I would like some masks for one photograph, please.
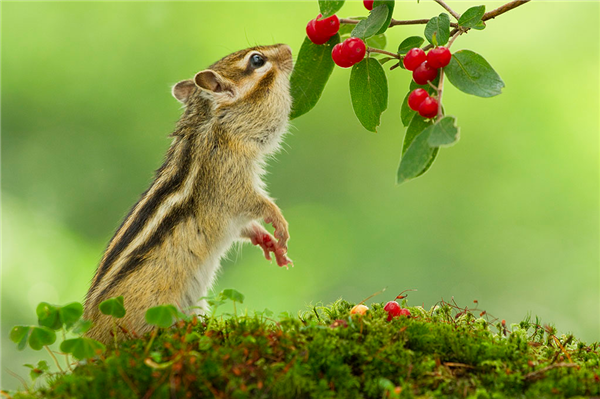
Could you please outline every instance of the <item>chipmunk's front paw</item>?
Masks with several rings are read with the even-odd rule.
[[[254,233],[251,238],[252,245],[256,245],[261,247],[267,260],[272,260],[271,255],[271,251],[275,256],[276,261],[279,266],[286,266],[293,263],[286,255],[287,251],[287,247],[281,247],[278,241],[272,236],[267,232],[262,230],[256,229]]]

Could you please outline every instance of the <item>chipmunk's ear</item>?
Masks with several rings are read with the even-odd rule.
[[[196,74],[194,78],[194,81],[197,86],[204,90],[215,93],[225,93],[234,96],[234,87],[232,83],[213,70],[207,69],[208,70],[201,71]]]
[[[186,104],[190,96],[193,92],[195,90],[196,86],[193,80],[184,80],[179,82],[172,87],[172,94],[177,100],[183,104]]]

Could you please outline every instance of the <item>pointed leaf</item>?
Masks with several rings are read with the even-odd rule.
[[[459,128],[455,125],[456,121],[453,116],[447,116],[436,122],[433,126],[431,133],[429,137],[428,142],[431,147],[450,146],[457,142],[459,138]]]
[[[38,322],[40,326],[47,327],[54,330],[58,330],[62,327],[62,323],[60,319],[59,311],[60,307],[53,305],[46,302],[42,302],[37,306],[36,311],[38,318]]]
[[[341,23],[340,26],[338,33],[340,36],[349,35],[356,26],[356,24],[351,24]],[[347,19],[362,21],[360,20],[364,20],[368,17],[362,16],[358,16],[354,17],[350,17]]]
[[[350,78],[350,90],[352,103],[354,111],[362,125],[369,131],[375,132],[380,123],[380,117],[387,107],[388,91],[386,75],[382,67],[377,60],[371,58],[367,58],[353,66]]]
[[[403,126],[407,127],[410,123],[416,113],[417,112],[413,110],[409,107],[408,102],[408,98],[412,90],[406,94],[406,95],[401,106],[401,120],[403,124]]]
[[[505,85],[501,78],[491,66],[481,55],[469,50],[461,50],[454,53],[448,66],[444,68],[446,75],[451,83],[460,90],[466,93],[482,97],[491,97],[500,94],[502,89]]]
[[[479,6],[471,7],[462,14],[459,19],[458,22],[459,25],[466,28],[472,28],[476,26],[480,22],[482,22],[481,19],[485,13],[485,5],[481,5]]]
[[[80,360],[91,358],[95,356],[100,352],[102,352],[105,350],[105,346],[101,343],[95,340],[84,337],[79,338],[69,339],[62,342],[60,346],[60,350],[66,353],[70,353],[76,358]]]
[[[119,296],[112,298],[108,299],[100,303],[99,308],[102,313],[106,315],[112,316],[116,318],[123,318],[126,313],[124,306],[124,301],[123,296]]]
[[[364,40],[379,33],[379,32],[386,22],[389,10],[385,3],[373,8],[367,19],[359,22],[354,29],[351,34],[352,37],[356,37],[360,38]]]
[[[67,329],[70,329],[80,318],[83,314],[83,308],[82,304],[77,302],[73,302],[64,306],[59,309],[59,313],[60,319]]]
[[[153,325],[157,326],[161,328],[167,328],[173,325],[176,319],[177,314],[177,310],[174,306],[169,304],[170,305],[162,305],[155,307],[150,308],[146,311],[145,318],[147,323]]]
[[[431,43],[435,45],[433,37],[435,33],[437,45],[444,45],[448,42],[450,35],[450,20],[448,14],[442,13],[437,17],[432,17],[426,25],[424,33],[427,40]]]
[[[234,289],[226,289],[221,292],[221,293],[223,297],[231,300],[236,302],[243,303],[244,299],[245,298],[243,294],[238,291]]]
[[[431,127],[431,121],[425,119],[418,115],[415,115],[406,133],[402,152],[402,156],[397,175],[397,183],[399,184],[419,176],[429,169],[437,155],[438,149],[429,147],[428,140]]]
[[[20,351],[25,348],[27,344],[27,340],[31,330],[31,326],[14,326],[10,333],[10,339],[17,344],[17,349]]]
[[[35,350],[40,350],[45,346],[53,344],[56,340],[56,335],[54,331],[46,327],[31,327],[31,331],[28,342],[30,347]]]
[[[407,52],[413,48],[419,47],[423,44],[424,40],[422,37],[418,36],[412,36],[407,38],[402,41],[398,48],[398,53],[401,54],[406,54]]]
[[[326,18],[335,14],[341,9],[344,4],[345,0],[337,1],[339,0],[319,0],[318,2],[321,14],[322,14],[322,18]]]
[[[334,67],[334,63],[331,57],[332,47],[340,41],[340,36],[336,34],[326,43],[322,45],[315,45],[306,37],[300,51],[290,79],[290,89],[293,100],[290,119],[296,118],[311,110],[317,103],[332,72]]]
[[[393,14],[395,4],[395,0],[375,0],[373,4],[373,8],[375,8],[379,6],[380,5],[384,5],[388,8],[388,12],[387,17],[385,22],[378,32],[375,33],[380,34],[381,34],[385,32],[389,27]]]

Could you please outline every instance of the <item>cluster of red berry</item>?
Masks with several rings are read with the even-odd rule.
[[[332,51],[332,59],[337,65],[344,68],[348,68],[361,61],[364,57],[366,53],[366,44],[359,38],[352,37],[347,39],[343,42],[335,45]],[[325,43],[334,35],[339,31],[339,18],[335,15],[321,20],[322,14],[319,14],[316,18],[312,20],[307,24],[306,31],[308,38],[315,44],[320,45]]]
[[[399,304],[395,301],[390,301],[384,306],[384,310],[388,313],[387,321],[391,321],[394,317],[403,316],[407,316],[407,317],[411,315],[409,310],[405,308],[401,308]]]
[[[403,64],[407,70],[413,71],[413,80],[420,85],[424,85],[433,80],[438,76],[438,69],[447,66],[451,59],[451,54],[448,48],[441,46],[431,50],[426,54],[421,48],[412,48],[406,55],[403,60]],[[424,89],[416,89],[410,93],[408,100],[408,104],[410,108],[416,111],[423,117],[428,118],[432,118],[437,115],[439,105],[437,100],[429,95]]]

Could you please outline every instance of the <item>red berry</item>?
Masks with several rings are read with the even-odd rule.
[[[316,19],[315,26],[316,30],[321,34],[329,38],[334,35],[339,31],[340,24],[339,19],[337,15],[333,15],[327,18],[320,20],[323,14],[319,14]]]
[[[415,111],[418,111],[419,107],[424,100],[429,97],[429,94],[423,89],[419,88],[414,90],[409,94],[408,100],[408,104],[411,109]]]
[[[373,8],[373,6],[374,0],[363,0],[363,3],[366,9],[368,10],[372,10]]]
[[[413,71],[413,79],[417,84],[421,85],[425,85],[428,81],[432,81],[436,78],[438,74],[438,69],[430,67],[427,61],[425,61]]]
[[[339,43],[334,46],[334,47],[332,51],[332,58],[335,64],[343,68],[347,68],[353,65],[352,63],[346,56],[342,51],[343,43]]]
[[[405,308],[402,308],[400,312],[400,315],[408,317],[412,315],[411,314],[409,310]]]
[[[345,58],[349,60],[353,65],[363,60],[366,53],[366,45],[360,38],[352,37],[347,39],[343,42],[341,51]]]
[[[388,317],[387,320],[389,321],[394,317],[398,317],[401,313],[401,308],[397,302],[395,301],[390,301],[384,306],[384,310],[388,313]]]
[[[441,46],[442,47],[437,47],[429,51],[427,55],[427,61],[430,66],[434,68],[442,68],[448,65],[451,59],[451,54],[448,48]]]
[[[407,70],[414,71],[418,67],[427,60],[427,56],[423,50],[419,48],[414,48],[410,50],[405,56],[403,60],[404,65]]]
[[[425,118],[433,118],[437,115],[438,111],[438,102],[434,97],[429,97],[424,100],[419,107],[418,111],[421,116]]]
[[[319,31],[316,27],[316,19],[312,19],[314,20],[309,21],[306,28],[306,32],[309,39],[315,44],[320,45],[325,43],[329,40],[330,36],[324,35],[322,31]]]

